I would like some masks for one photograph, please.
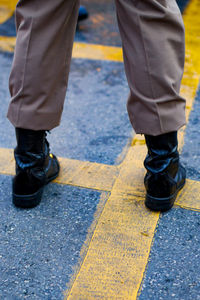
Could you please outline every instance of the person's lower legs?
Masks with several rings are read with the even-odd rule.
[[[184,65],[184,27],[181,15],[175,0],[170,1],[164,0],[158,0],[154,1],[148,0],[130,0],[126,1],[120,0],[116,0],[117,13],[120,32],[122,39],[124,57],[125,69],[130,89],[130,94],[127,106],[131,123],[136,132],[145,135],[148,153],[145,163],[147,174],[145,178],[145,186],[147,190],[146,204],[149,208],[157,210],[167,210],[172,206],[178,191],[184,184],[185,180],[185,172],[179,162],[179,155],[177,149],[178,144],[177,137],[177,130],[185,124],[185,101],[179,94]],[[163,193],[159,193],[162,189]]]
[[[61,0],[51,0],[47,1],[31,0],[20,0],[16,8],[17,40],[14,58],[10,78],[10,92],[12,97],[8,112],[9,119],[16,129],[17,146],[15,150],[16,170],[16,175],[13,181],[13,201],[16,206],[23,207],[31,207],[35,206],[40,202],[43,189],[44,186],[58,175],[59,171],[59,165],[57,159],[54,155],[50,154],[49,145],[46,139],[46,131],[52,129],[59,124],[66,92],[73,41],[78,15],[79,1],[71,0],[67,1]]]

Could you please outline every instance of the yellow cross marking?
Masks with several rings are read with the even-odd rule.
[[[88,239],[85,243],[87,249],[83,255],[83,260],[80,266],[71,282],[71,289],[65,293],[65,298],[74,299],[92,299],[96,298],[107,299],[136,299],[148,260],[155,231],[159,217],[159,213],[151,212],[144,207],[144,199],[145,193],[143,183],[144,171],[143,162],[146,152],[144,139],[136,135],[132,144],[123,162],[117,166],[113,166],[60,158],[62,168],[60,176],[56,181],[58,183],[67,184],[110,192],[110,195],[104,206],[100,208],[101,212],[97,213],[98,217],[92,227],[94,230],[93,235],[89,234]],[[200,62],[199,57],[200,49],[199,34],[200,22],[198,14],[199,0],[192,0],[187,8],[184,18],[186,29],[186,60],[185,71],[182,83],[181,94],[187,99],[186,114],[188,120],[198,86],[200,75]],[[73,57],[80,58],[122,61],[122,52],[120,48],[97,45],[75,43]],[[178,195],[175,205],[188,209],[200,211],[200,182],[188,180],[186,186]],[[14,174],[14,162],[11,150],[0,149],[0,174]],[[15,38],[0,38],[0,49],[12,52],[16,42]],[[180,129],[179,134],[179,143],[181,149],[184,142],[184,129]]]

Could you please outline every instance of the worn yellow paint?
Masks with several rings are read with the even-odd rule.
[[[118,176],[117,188],[119,193],[128,198],[134,196],[139,201],[144,199],[144,194],[143,179],[144,175],[143,160],[146,154],[146,149],[143,145],[143,140],[140,136],[136,136],[134,143],[134,147],[130,148],[124,161],[120,166],[111,166],[107,165],[81,161],[64,158],[59,158],[61,166],[61,171],[59,177],[54,182],[61,184],[65,184],[103,191],[110,192]],[[189,180],[188,179],[186,187],[180,194],[177,200],[176,204],[186,208],[194,210],[196,209],[200,209],[200,182]],[[13,150],[4,148],[0,148],[0,174],[11,175],[15,175],[15,165],[13,153]],[[134,168],[130,168],[129,164],[135,167]]]
[[[17,0],[0,0],[0,24],[5,22],[6,21],[13,15],[15,9],[16,3],[17,5]]]
[[[11,10],[7,7],[1,6],[0,4],[0,24],[6,22],[12,15],[12,10]]]
[[[183,208],[191,210],[196,210],[200,211],[200,182],[191,180],[187,180],[187,182],[185,188],[180,192],[178,196],[175,204]]]
[[[10,53],[14,52],[14,50],[16,42],[16,38],[14,37],[8,37],[0,36],[0,50],[4,52],[12,52]]]
[[[17,1],[15,0],[0,0],[0,23],[2,23],[6,21],[13,15]]]
[[[144,145],[132,146],[121,166],[120,173],[116,180],[110,196],[99,219],[93,235],[85,258],[74,282],[71,290],[64,298],[73,299],[135,299],[137,294],[148,259],[152,241],[159,216],[159,213],[151,212],[144,207],[144,201],[139,201],[144,199],[144,188],[141,182],[143,174],[141,159],[145,157]]]
[[[181,89],[181,94],[187,99],[186,114],[188,120],[190,111],[192,107],[193,100],[195,97],[197,89],[199,84],[200,72],[200,61],[199,57],[200,49],[200,29],[199,6],[199,0],[192,0],[188,5],[186,12],[184,15],[184,21],[186,29],[186,51],[185,68],[185,72],[183,77]]]
[[[73,58],[78,58],[94,60],[102,60],[107,61],[105,60],[112,61],[121,62],[123,61],[122,50],[120,47],[114,47],[97,45],[81,43],[74,43],[74,45],[72,55]],[[0,36],[0,50],[6,52],[13,52],[15,47],[16,42],[16,38],[14,37],[8,37]]]
[[[68,297],[68,299],[136,299],[137,289],[139,288],[141,280],[141,275],[144,271],[144,267],[148,261],[149,252],[158,218],[158,214],[145,210],[143,202],[138,202],[135,197],[130,197],[127,202],[127,195],[112,195],[109,199],[97,225],[86,256]],[[118,229],[116,234],[116,227]]]
[[[73,58],[80,58],[98,60],[105,60],[121,62],[123,61],[122,50],[120,47],[115,47],[98,45],[82,43],[74,43],[73,54]]]
[[[112,166],[103,164],[93,163],[86,161],[81,161],[64,158],[59,158],[61,166],[61,171],[59,177],[54,181],[61,184],[65,184],[82,187],[99,190],[104,191],[111,191],[113,185],[118,175],[120,166]]]
[[[59,158],[60,163],[61,167],[60,175],[54,182],[61,184],[65,184],[87,188],[94,189],[102,191],[111,191],[113,185],[119,172],[120,166],[112,166],[103,164],[93,163],[85,161],[81,161],[65,158]],[[13,153],[13,150],[4,148],[0,148],[0,174],[14,175],[15,171],[15,165]]]
[[[13,150],[4,148],[0,148],[0,174],[10,175],[14,175],[15,171],[15,164],[14,159]]]
[[[80,252],[79,259],[78,263],[74,266],[73,267],[72,273],[73,273],[70,279],[70,283],[67,284],[71,286],[76,278],[76,275],[78,271],[80,268],[80,266],[82,263],[83,258],[86,256],[89,244],[91,239],[93,235],[93,233],[97,225],[100,215],[101,215],[109,195],[110,194],[106,192],[102,192],[98,203],[97,206],[97,208],[95,212],[93,217],[93,221],[89,229],[88,230],[87,236],[82,247]]]
[[[18,0],[0,0],[0,7],[6,7],[11,10],[14,11],[15,9],[16,3],[17,5]]]

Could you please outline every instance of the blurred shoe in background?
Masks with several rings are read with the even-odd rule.
[[[80,5],[78,18],[78,22],[82,21],[88,18],[89,15],[88,12],[84,6]]]

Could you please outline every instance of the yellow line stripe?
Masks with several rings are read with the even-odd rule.
[[[17,0],[0,0],[0,24],[5,22],[6,21],[13,15],[15,9],[16,3],[17,5]]]
[[[200,44],[199,40],[200,36],[199,32],[200,28],[200,19],[198,14],[199,8],[199,0],[191,0],[184,15],[184,21],[186,29],[186,49],[185,70],[184,77],[183,77],[181,89],[181,93],[187,100],[187,107],[186,114],[188,119],[189,115],[192,106],[193,100],[194,100],[199,83],[200,69],[200,63],[199,56]]]
[[[159,216],[159,214],[148,211],[144,207],[144,201],[138,201],[141,199],[140,195],[144,196],[144,188],[142,184],[143,178],[142,160],[145,154],[145,147],[142,145],[134,145],[129,151],[121,166],[120,173],[116,181],[109,198],[99,219],[95,230],[86,256],[68,297],[70,299],[93,299],[97,298],[104,299],[131,299],[136,297],[148,259],[152,241]]]
[[[14,52],[14,50],[16,42],[16,38],[14,37],[8,37],[0,36],[0,51],[7,52],[12,52],[10,53]]]
[[[117,184],[118,192],[128,199],[130,195],[138,198],[139,201],[144,199],[144,191],[143,180],[145,172],[143,166],[143,162],[146,152],[146,147],[144,147],[144,140],[138,135],[134,140],[134,144],[129,150],[125,160],[120,166],[112,166],[101,164],[64,158],[59,158],[61,166],[61,171],[59,177],[54,182],[61,184],[69,185],[109,192],[112,188],[117,179]],[[186,188],[182,191],[177,199],[176,205],[178,205],[187,209],[196,210],[200,209],[200,182],[191,180],[187,180]],[[15,175],[15,164],[13,154],[13,150],[4,148],[0,148],[0,174],[11,175]],[[129,166],[130,163],[135,168],[131,169]]]
[[[65,158],[59,158],[61,166],[61,171],[59,176],[54,182],[61,184],[65,184],[87,188],[94,189],[102,191],[111,191],[113,185],[119,172],[119,166],[113,166],[76,160]],[[15,171],[15,164],[13,154],[13,150],[10,149],[0,148],[0,174],[10,175],[14,175]]]
[[[106,60],[119,62],[123,62],[122,49],[119,47],[115,47],[98,45],[90,44],[78,43],[74,43],[73,54],[72,53],[73,58],[81,58],[95,60]]]
[[[114,47],[98,45],[82,43],[74,43],[73,51],[72,56],[73,58],[77,58],[95,60],[112,61],[119,62],[123,62],[122,49],[119,47]],[[0,36],[0,50],[4,52],[13,52],[15,47],[16,42],[16,38],[14,37],[6,37]]]
[[[0,0],[0,8],[3,7],[5,7],[13,11],[15,10],[15,7],[18,1],[19,0]]]
[[[183,208],[191,210],[196,210],[200,211],[200,182],[191,180],[187,180],[187,183],[185,188],[180,192],[175,204]]]
[[[10,8],[4,6],[0,6],[0,24],[5,22],[12,16],[13,12]]]
[[[103,164],[93,163],[86,161],[81,161],[64,158],[59,158],[61,166],[61,171],[59,177],[54,181],[60,184],[66,184],[76,186],[93,189],[104,191],[111,191],[113,185],[118,175],[119,171],[119,166],[112,166]]]
[[[136,136],[132,145],[121,167],[119,175],[115,183],[110,196],[99,219],[88,249],[87,255],[84,260],[70,291],[65,293],[65,298],[72,299],[136,299],[148,259],[155,230],[159,216],[159,214],[153,213],[144,208],[143,200],[145,195],[143,184],[144,170],[142,164],[146,150],[144,144],[144,140]],[[184,17],[186,28],[186,38],[187,52],[185,72],[181,92],[187,99],[187,120],[191,110],[195,94],[198,86],[200,74],[200,63],[197,53],[200,54],[199,31],[199,17],[196,12],[198,12],[198,0],[193,0],[187,9],[187,13]],[[193,209],[199,209],[199,183],[188,181],[186,187],[178,197],[176,204],[182,207],[189,207],[193,206]],[[179,134],[179,139],[181,148],[183,144],[184,130],[182,129]],[[191,197],[191,191],[195,197]]]

